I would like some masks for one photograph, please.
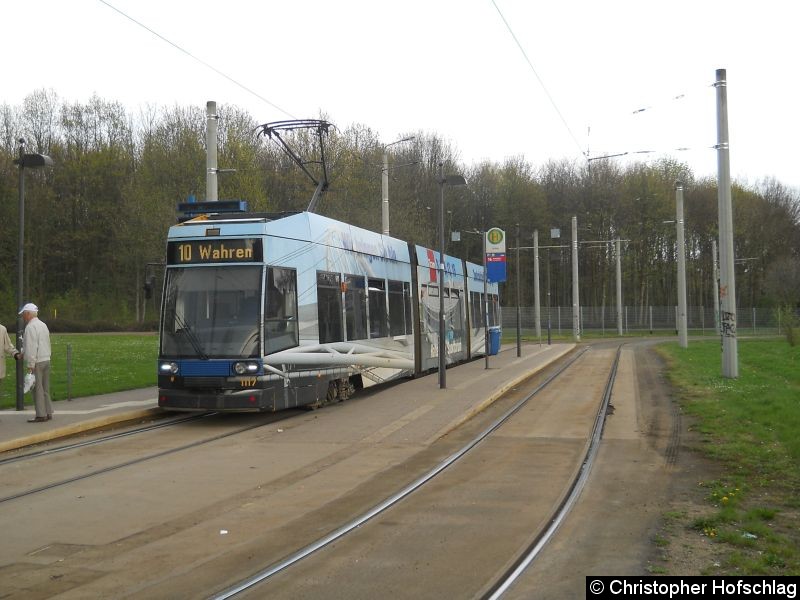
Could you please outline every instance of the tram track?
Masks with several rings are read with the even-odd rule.
[[[583,357],[589,348],[585,348],[543,381],[477,435],[424,474],[397,492],[379,502],[362,514],[326,535],[290,554],[260,571],[212,596],[214,600],[230,598],[251,592],[259,593],[259,586],[286,570],[309,558],[324,548],[342,540],[351,533],[363,529],[363,525],[395,506],[400,506],[403,501],[454,465],[498,430],[534,398],[556,381]],[[577,498],[588,476],[598,446],[620,356],[621,345],[617,351],[594,421],[594,425],[584,454],[577,469],[553,515],[546,520],[550,524],[535,536],[536,544],[543,545],[556,529]],[[505,572],[502,578],[490,586],[490,593],[501,588],[515,570],[528,560],[529,547],[520,557],[514,560],[514,567]]]
[[[483,600],[498,600],[508,591],[534,561],[547,543],[555,533],[578,499],[585,486],[598,452],[604,424],[611,398],[621,355],[622,344],[618,349],[609,375],[584,459],[578,472],[571,485],[567,494],[550,519],[548,526],[542,530],[524,550],[509,569],[502,573],[483,596]]]
[[[97,445],[132,436],[178,425],[183,423],[190,422],[216,415],[215,411],[171,420],[155,424],[106,435],[96,438],[30,452],[26,452],[18,455],[0,459],[0,467],[17,462],[54,455],[59,453]]]
[[[272,424],[278,420],[283,420],[291,417],[292,413],[282,413],[278,415],[270,415],[268,419],[216,435],[110,465],[0,497],[0,505],[91,478],[208,444]],[[216,415],[218,413],[206,413],[182,418],[166,423],[161,423],[80,442],[8,458],[0,461],[0,468],[24,461],[48,457],[59,453],[96,446],[129,437],[196,421]]]

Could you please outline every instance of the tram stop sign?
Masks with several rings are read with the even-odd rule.
[[[498,228],[491,228],[486,233],[485,245],[486,251],[485,262],[486,260],[487,278],[488,282],[502,282],[506,281],[506,247],[505,232]]]

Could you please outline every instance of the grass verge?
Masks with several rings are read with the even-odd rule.
[[[714,560],[702,570],[704,574],[769,575],[800,575],[800,435],[800,346],[792,347],[784,340],[742,340],[738,341],[739,375],[738,379],[724,379],[721,375],[720,341],[692,342],[686,350],[671,342],[659,348],[669,364],[669,378],[677,389],[682,409],[693,417],[702,438],[701,451],[722,465],[722,476],[712,481],[699,482],[704,494],[705,514],[687,520],[682,524],[714,543]]]
[[[158,336],[151,334],[52,334],[51,385],[52,400],[61,400],[152,386],[156,385],[156,367]],[[13,408],[15,404],[15,360],[6,358],[7,375],[0,389],[0,408]],[[25,397],[25,405],[32,405],[33,401],[30,392]],[[69,364],[67,359],[68,347],[70,356]]]

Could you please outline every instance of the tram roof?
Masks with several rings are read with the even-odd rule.
[[[301,212],[299,213],[250,213],[201,215],[173,226],[169,230],[168,239],[197,239],[211,236],[229,238],[265,235],[325,245],[406,262],[410,261],[408,244],[404,241],[361,228],[314,213]]]

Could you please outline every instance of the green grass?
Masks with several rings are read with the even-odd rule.
[[[721,566],[725,572],[758,575],[800,575],[800,534],[796,525],[798,516],[798,492],[800,485],[800,346],[792,347],[784,340],[738,340],[739,376],[736,380],[721,377],[721,353],[719,341],[692,341],[686,350],[671,342],[660,347],[670,366],[669,377],[678,390],[683,410],[695,417],[696,427],[703,435],[702,451],[723,465],[724,476],[716,480],[701,483],[709,510],[706,516],[694,520],[689,526],[727,549],[727,563]]]
[[[156,385],[156,366],[158,339],[156,335],[114,334],[52,334],[51,393],[53,401],[107,393]],[[13,359],[6,359],[7,375],[0,389],[0,408],[13,408],[15,404],[15,367]],[[67,346],[71,347],[71,381],[68,382]],[[30,394],[25,394],[25,405],[32,405],[33,400]]]

